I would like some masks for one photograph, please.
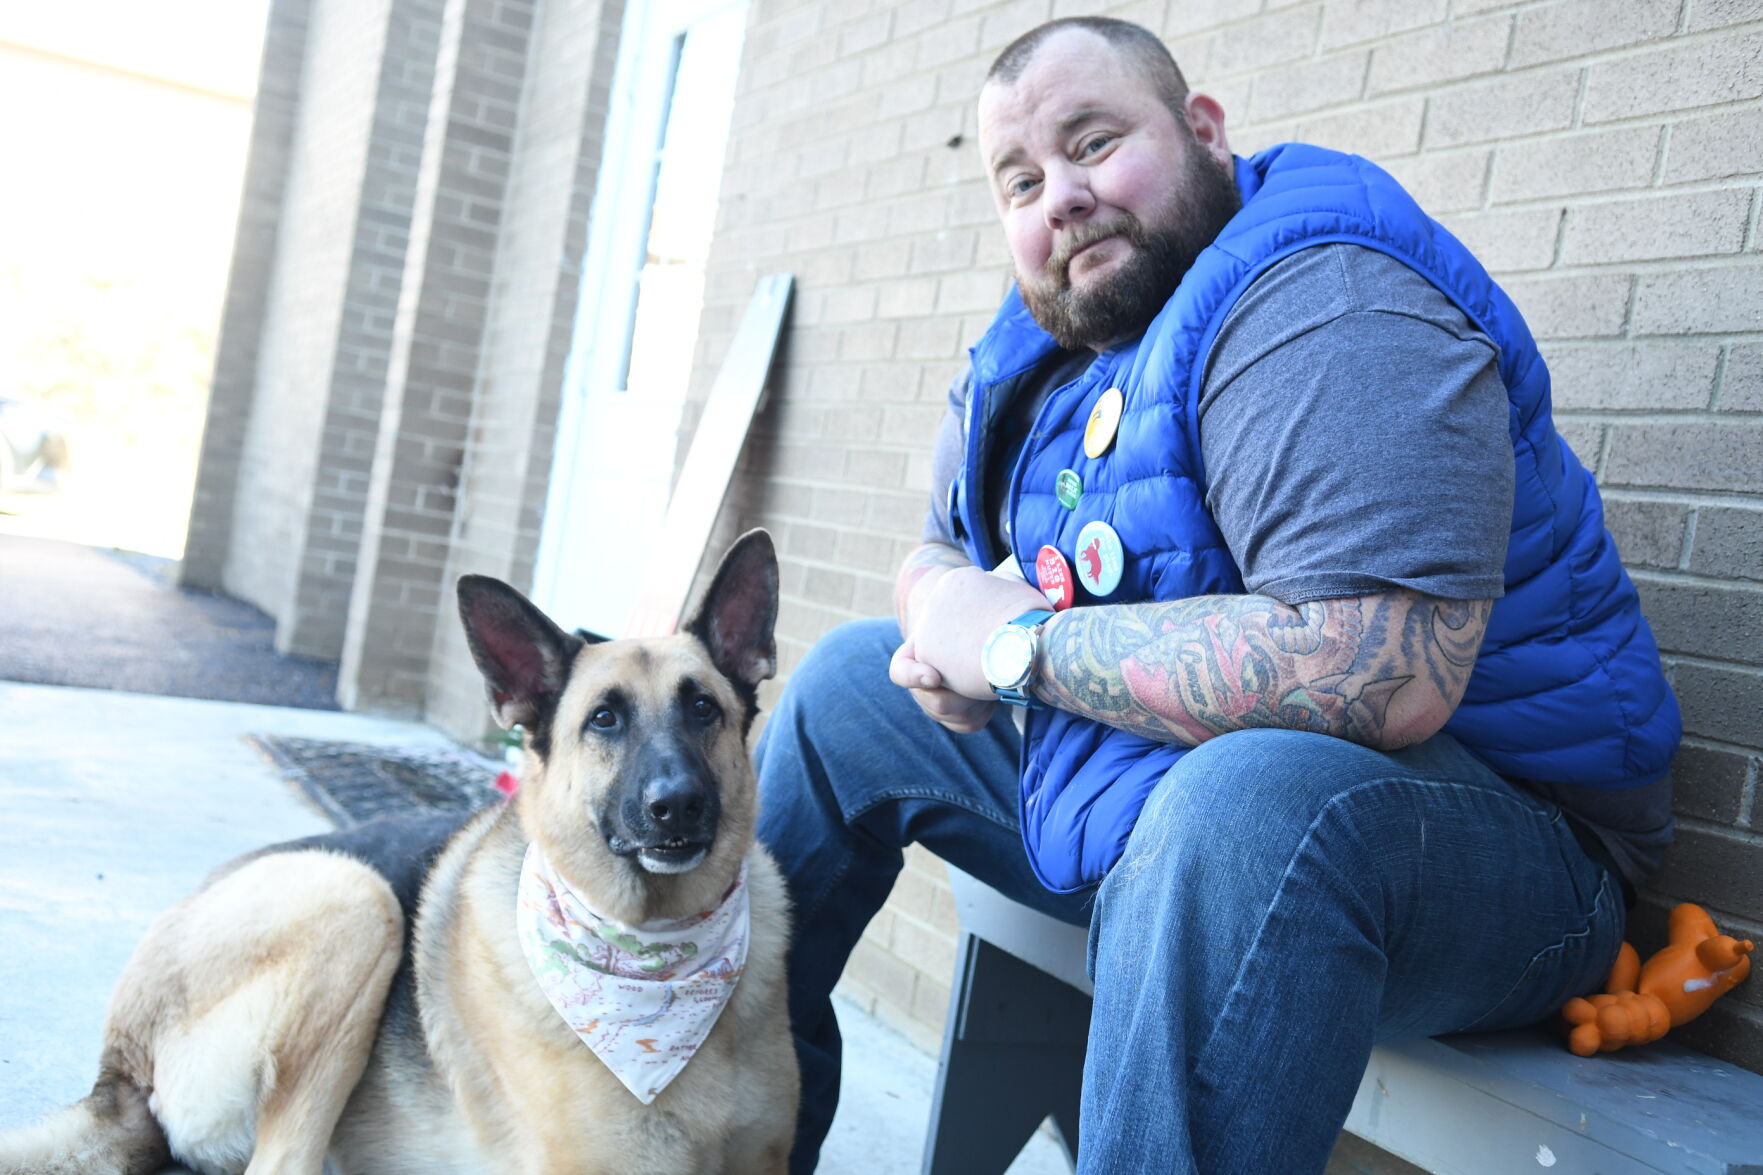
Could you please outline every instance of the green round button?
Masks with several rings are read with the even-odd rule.
[[[1064,469],[1057,475],[1055,489],[1057,499],[1066,509],[1075,509],[1083,493],[1083,484],[1080,475],[1071,469]]]

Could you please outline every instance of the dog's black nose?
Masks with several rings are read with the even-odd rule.
[[[692,830],[705,813],[708,792],[701,782],[688,776],[676,775],[651,780],[645,785],[643,800],[647,814],[660,831],[674,832]]]

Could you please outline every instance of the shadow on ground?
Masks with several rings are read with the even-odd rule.
[[[59,541],[0,534],[0,679],[32,683],[110,689],[171,696],[335,710],[336,665],[277,653],[273,648],[274,622],[256,609],[231,597],[178,588],[175,561]]]

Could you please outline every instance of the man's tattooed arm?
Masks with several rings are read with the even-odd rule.
[[[969,561],[963,551],[945,543],[928,542],[915,549],[906,556],[897,575],[894,596],[897,621],[903,634],[910,631],[908,612],[915,588],[922,582],[950,569],[969,565]]]
[[[1287,605],[1265,596],[1214,596],[1155,603],[1085,607],[1059,613],[1045,628],[1036,694],[1044,702],[1162,742],[1192,745],[1233,730],[1271,727],[1324,733],[1385,750],[1420,742],[1440,729],[1462,698],[1491,610],[1491,601],[1448,601],[1404,589],[1384,593]]]

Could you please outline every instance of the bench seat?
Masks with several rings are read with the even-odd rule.
[[[1558,1037],[1542,1028],[1399,1042],[1375,1048],[1345,1127],[1353,1134],[1436,1175],[1497,1175],[1552,1169],[1584,1175],[1763,1175],[1763,1077],[1667,1041],[1597,1058],[1575,1058]],[[1033,1130],[1049,1117],[1068,1157],[1076,1152],[1079,1093],[1091,987],[1085,971],[1085,931],[1022,906],[953,867],[950,878],[963,930],[923,1166],[926,1175],[1002,1175]]]

